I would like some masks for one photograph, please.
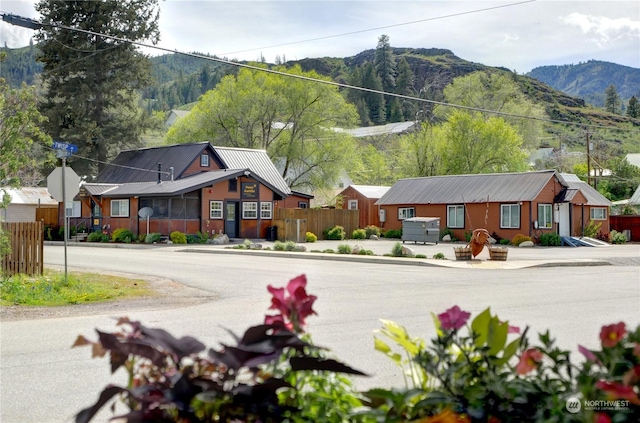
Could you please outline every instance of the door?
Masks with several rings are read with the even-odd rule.
[[[559,209],[555,212],[557,213],[556,220],[558,224],[558,232],[560,236],[571,236],[570,222],[569,203],[558,203]]]
[[[239,202],[235,201],[228,201],[226,204],[225,227],[225,231],[226,235],[230,238],[237,238],[239,230]]]
[[[90,232],[98,232],[102,231],[102,215],[100,206],[92,197],[91,202],[91,228]]]

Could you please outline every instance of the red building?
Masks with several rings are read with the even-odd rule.
[[[388,191],[390,187],[382,186],[356,185],[350,185],[338,194],[342,199],[342,209],[359,210],[359,227],[364,228],[371,225],[382,227],[379,216],[379,207],[374,203],[379,199]]]

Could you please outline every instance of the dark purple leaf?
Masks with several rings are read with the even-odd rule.
[[[164,329],[156,328],[148,328],[141,325],[140,328],[141,333],[151,345],[159,347],[176,356],[179,362],[184,357],[193,354],[197,354],[205,349],[205,345],[193,337],[187,336],[177,339]]]
[[[77,414],[75,419],[76,423],[85,423],[89,422],[102,407],[116,395],[128,391],[124,388],[110,385],[105,388],[102,392],[97,402],[92,406],[82,410]]]
[[[332,359],[324,359],[316,357],[291,357],[290,362],[293,371],[314,370],[329,371],[356,375],[367,376],[366,374],[358,370],[352,368],[344,364]]]

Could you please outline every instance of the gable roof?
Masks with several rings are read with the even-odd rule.
[[[171,182],[171,176],[168,171],[173,167],[173,176],[174,182],[184,178],[183,174],[192,163],[196,159],[206,151],[217,161],[222,169],[231,170],[243,169],[248,171],[257,179],[281,196],[285,197],[291,194],[291,190],[276,168],[264,150],[258,150],[213,146],[208,142],[200,142],[122,151],[98,176],[95,182],[99,184],[114,184],[118,185],[147,182],[156,183],[158,178],[157,168],[159,163],[162,167],[161,182]]]
[[[4,193],[5,192],[10,195],[11,199],[10,204],[15,205],[19,204],[24,205],[47,206],[58,206],[58,201],[52,198],[47,188],[41,187],[26,187],[16,188],[0,187],[0,200]]]
[[[350,187],[352,188],[363,196],[370,199],[378,199],[385,195],[390,188],[391,187],[385,186],[358,185],[350,185],[349,187],[345,188],[345,190]]]
[[[626,155],[625,158],[629,163],[637,167],[640,167],[640,153],[630,153]]]
[[[158,164],[161,164],[163,173],[161,177],[163,181],[170,181],[171,177],[168,173],[173,166],[174,179],[179,179],[190,164],[205,150],[212,148],[208,142],[181,144],[121,151],[115,159],[102,170],[95,180],[96,183],[113,183],[117,184],[139,182],[156,182],[158,177]]]
[[[557,175],[553,169],[533,172],[492,174],[455,175],[402,179],[396,182],[375,204],[379,205],[404,204],[450,204],[498,202],[530,201],[536,198],[540,192],[551,179]],[[565,186],[567,185],[559,178],[560,183]]]
[[[613,205],[612,202],[605,197],[587,183],[583,181],[570,181],[568,182],[570,189],[577,189],[583,194],[587,201],[586,205],[593,206],[605,206],[609,207]]]

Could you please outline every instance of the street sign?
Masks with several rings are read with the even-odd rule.
[[[53,148],[57,150],[62,150],[68,153],[72,154],[77,152],[78,150],[78,146],[74,144],[71,144],[59,141],[54,141],[53,144]]]
[[[47,178],[47,188],[52,197],[58,201],[64,201],[67,206],[72,204],[74,198],[79,192],[80,178],[72,168],[68,167],[64,167],[64,179],[65,197],[63,200],[63,186],[62,181],[63,167],[57,167],[51,172]]]

